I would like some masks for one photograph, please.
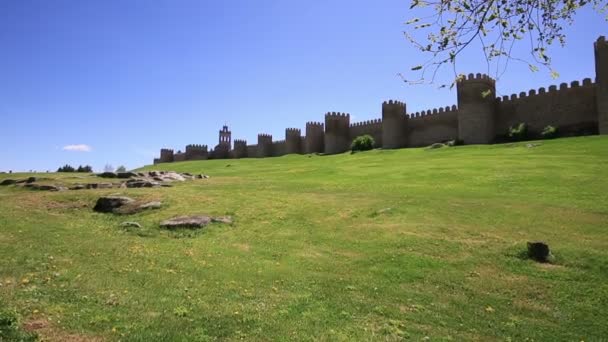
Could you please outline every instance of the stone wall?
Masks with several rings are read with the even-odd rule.
[[[305,136],[301,136],[301,131],[297,128],[285,129],[285,140],[273,142],[270,134],[258,134],[258,145],[248,145],[242,140],[235,140],[234,151],[225,151],[218,147],[230,148],[230,132],[226,125],[220,132],[220,143],[209,156],[215,158],[269,157],[290,154],[319,153],[334,154],[348,151],[352,140],[358,136],[368,134],[374,137],[376,147],[394,148],[426,146],[438,142],[459,139],[466,144],[486,144],[504,140],[509,128],[520,123],[526,123],[532,138],[537,137],[544,128],[549,125],[557,127],[561,135],[608,134],[608,43],[603,36],[594,41],[595,67],[595,83],[591,78],[539,89],[506,96],[496,97],[496,81],[483,74],[462,76],[456,81],[458,106],[445,107],[408,114],[404,102],[390,100],[382,104],[382,118],[350,124],[350,115],[334,112],[325,114],[325,122],[307,122]],[[185,154],[165,148],[161,149],[160,158],[154,159],[154,164],[185,160],[206,159],[207,145],[187,145]]]
[[[382,119],[377,119],[361,122],[351,124],[349,129],[350,131],[350,137],[354,139],[359,136],[365,135],[369,135],[374,138],[375,146],[373,147],[377,148],[382,147]]]
[[[598,116],[595,104],[595,86],[588,77],[581,83],[574,81],[570,85],[563,83],[559,86],[550,86],[547,91],[543,88],[521,93],[517,95],[506,96],[496,99],[495,135],[498,139],[507,133],[510,126],[525,122],[532,137],[539,136],[545,126],[551,125],[559,128],[560,134],[569,135],[590,134],[597,133]]]

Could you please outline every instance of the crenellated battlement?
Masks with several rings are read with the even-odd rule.
[[[309,121],[311,122],[307,122],[306,125],[307,129],[309,127],[319,127],[323,128],[324,127],[324,123],[320,122],[315,122]]]
[[[549,125],[559,127],[560,134],[573,135],[600,133],[608,135],[608,42],[605,36],[601,36],[593,43],[595,58],[595,77],[528,90],[505,96],[497,96],[495,79],[483,73],[459,75],[456,81],[457,105],[438,107],[407,114],[407,103],[396,100],[383,101],[381,118],[350,123],[350,113],[330,112],[325,113],[323,122],[313,121],[306,122],[304,138],[300,128],[285,128],[285,139],[273,142],[271,134],[259,133],[257,145],[247,145],[246,140],[235,140],[231,151],[231,132],[225,124],[219,132],[220,138],[218,146],[209,154],[209,158],[220,158],[253,156],[266,157],[294,153],[341,153],[348,150],[353,138],[367,133],[373,136],[377,147],[390,148],[399,148],[411,146],[422,146],[447,140],[460,139],[466,144],[485,144],[502,140],[510,126],[523,122],[528,125],[528,132],[533,136]],[[161,149],[160,158],[155,158],[154,163],[160,163],[201,158],[207,158],[207,145],[191,144],[186,146],[185,153],[167,148]]]
[[[186,146],[186,151],[193,150],[201,150],[206,151],[208,150],[208,146],[207,145],[195,144],[190,144]]]
[[[451,105],[453,106],[448,106],[430,109],[428,110],[424,110],[409,114],[409,118],[413,119],[427,116],[443,114],[457,112],[458,110],[457,106],[455,105]]]
[[[395,108],[396,111],[401,111],[405,112],[406,105],[405,102],[398,101],[394,100],[390,100],[388,101],[384,101],[382,104],[383,111],[386,108]]]
[[[495,85],[495,80],[486,74],[478,73],[476,74],[470,73],[467,75],[460,75],[457,79],[457,83],[470,82],[480,82],[489,83],[493,85]]]
[[[595,83],[589,78],[585,78],[580,82],[575,80],[569,83],[560,83],[560,86],[555,85],[551,85],[547,88],[543,87],[536,89],[531,89],[526,92],[521,92],[517,94],[505,95],[500,97],[496,97],[496,101],[500,103],[519,100],[537,96],[562,96],[573,89],[582,88],[591,88],[595,87]]]
[[[350,119],[350,115],[349,113],[333,112],[327,112],[325,115],[325,119],[328,120],[343,120]]]
[[[350,127],[356,127],[372,125],[380,124],[381,126],[382,122],[382,119],[372,119],[374,120],[370,120],[354,123],[350,124]]]

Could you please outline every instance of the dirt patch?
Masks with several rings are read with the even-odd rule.
[[[56,328],[48,321],[44,319],[31,319],[23,322],[22,328],[26,331],[35,333],[39,335],[40,341],[49,342],[102,342],[105,340],[100,337],[96,337],[79,334],[72,334]]]

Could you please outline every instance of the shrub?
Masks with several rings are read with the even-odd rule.
[[[37,337],[35,334],[26,332],[21,329],[19,320],[16,312],[0,305],[0,341],[24,341],[22,342],[36,341]]]
[[[368,135],[361,135],[363,136],[359,136],[353,140],[351,145],[351,149],[353,152],[360,151],[364,151],[373,149],[375,142],[372,136]]]
[[[528,128],[526,124],[522,122],[517,125],[509,127],[508,134],[509,139],[513,141],[519,141],[524,140],[527,138],[528,132]]]
[[[541,133],[541,136],[546,139],[551,139],[557,137],[558,131],[557,127],[556,127],[549,125],[545,127]]]
[[[125,172],[127,171],[125,166],[121,166],[123,165],[119,166],[116,170],[116,172]]]

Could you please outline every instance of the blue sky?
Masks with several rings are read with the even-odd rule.
[[[188,143],[217,144],[217,131],[226,122],[236,137],[255,144],[258,133],[272,133],[275,140],[283,139],[286,126],[304,129],[305,121],[322,121],[326,111],[350,112],[356,122],[380,117],[381,102],[390,99],[406,101],[409,112],[456,104],[455,91],[437,90],[437,85],[406,85],[396,75],[423,61],[424,57],[403,38],[404,22],[416,14],[409,11],[409,1],[318,0],[233,0],[223,1],[185,0],[53,0],[3,0],[0,6],[0,170],[54,170],[62,164],[89,164],[100,171],[106,163],[134,168],[149,163],[161,147],[181,149]],[[552,80],[547,72],[531,73],[526,65],[513,64],[499,82],[497,91],[502,95],[594,76],[593,42],[599,35],[608,33],[606,20],[591,11],[584,11],[578,15],[574,26],[567,28],[568,48],[552,50],[554,66],[560,73],[560,79]],[[471,49],[461,59],[458,72],[483,72],[486,66],[478,50]],[[449,79],[452,75],[446,68],[440,77]],[[517,53],[524,53],[524,44]]]

